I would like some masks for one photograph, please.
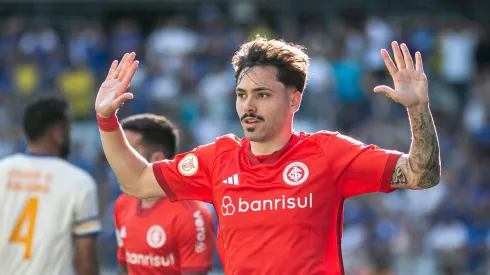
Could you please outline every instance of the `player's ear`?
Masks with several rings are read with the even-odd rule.
[[[152,153],[150,157],[149,162],[153,163],[154,162],[164,160],[166,158],[164,153],[160,151],[156,151]]]
[[[296,90],[292,94],[291,100],[291,104],[292,112],[297,112],[299,109],[301,103],[302,97],[302,93]]]

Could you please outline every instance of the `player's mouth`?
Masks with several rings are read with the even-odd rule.
[[[256,118],[252,118],[248,117],[250,118],[246,118],[242,120],[243,125],[246,127],[254,127],[259,123],[262,121]]]

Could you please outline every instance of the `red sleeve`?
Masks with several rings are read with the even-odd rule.
[[[199,273],[211,271],[214,245],[215,241],[214,234],[215,231],[213,218],[211,213],[204,205],[192,211],[186,210],[176,222],[177,235],[181,262],[181,270],[182,274],[191,273]]]
[[[153,169],[155,177],[161,187],[165,192],[171,201],[182,200],[198,200],[212,203],[212,189],[211,172],[215,157],[215,143],[207,144],[196,148],[190,152],[177,155],[173,160],[166,160],[153,163]]]
[[[331,169],[336,178],[337,187],[344,198],[376,192],[381,192],[388,193],[397,189],[390,187],[391,177],[398,159],[403,154],[396,151],[383,150],[374,145],[366,145],[349,137],[338,134],[335,134],[326,139],[327,144],[325,147],[326,154],[331,156],[332,165]]]
[[[124,246],[123,237],[125,234],[123,227],[122,229],[121,218],[121,210],[122,212],[121,205],[121,197],[116,200],[114,207],[114,216],[115,228],[115,232],[117,243],[117,261],[119,265],[127,266],[126,265],[125,250]]]

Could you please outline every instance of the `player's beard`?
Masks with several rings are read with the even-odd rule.
[[[67,159],[70,153],[71,141],[69,136],[66,136],[64,140],[60,146],[59,153],[59,157],[64,158],[62,159]]]
[[[251,128],[244,128],[244,134],[246,138],[250,141],[255,142],[259,142],[264,141],[267,137],[267,133],[265,124],[263,121],[259,123],[263,125],[256,125],[255,127]]]
[[[261,116],[257,115],[253,113],[245,113],[239,118],[242,123],[245,119],[249,118],[253,118],[258,120],[260,122],[256,123],[255,127],[246,127],[244,124],[243,127],[244,133],[247,139],[251,141],[259,141],[263,139],[263,137],[264,133],[263,133],[258,129],[261,125],[265,123],[265,119]]]
[[[152,162],[152,158],[151,160],[153,152],[151,152],[147,149],[145,149],[144,152],[141,153],[142,157],[148,161],[148,162]]]

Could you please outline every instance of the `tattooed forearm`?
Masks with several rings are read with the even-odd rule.
[[[405,185],[409,182],[408,181],[404,171],[403,171],[401,167],[396,167],[394,171],[392,176],[391,185],[397,185],[395,184]]]
[[[412,133],[412,142],[408,158],[404,161],[398,163],[393,174],[392,184],[402,184],[402,178],[407,181],[411,188],[422,189],[429,188],[437,185],[439,181],[441,168],[440,161],[439,145],[437,135],[431,113],[427,105],[426,107],[416,107],[409,110],[409,115]]]
[[[438,184],[440,176],[440,160],[439,145],[436,131],[430,111],[428,107],[418,107],[409,111],[409,115],[412,129],[412,144],[410,150],[408,163],[411,169],[416,175],[418,179],[417,184],[419,188],[429,188]]]

